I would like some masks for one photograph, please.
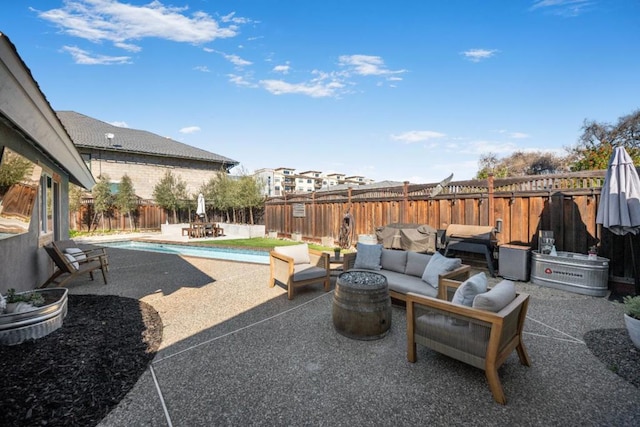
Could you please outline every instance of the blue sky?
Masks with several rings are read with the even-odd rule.
[[[640,108],[640,24],[640,2],[633,0],[511,0],[495,1],[427,0],[365,1],[221,0],[123,1],[101,0],[31,0],[3,2],[0,30],[10,38],[55,110],[72,110],[116,125],[149,131],[238,160],[246,173],[268,166],[362,175],[373,179],[433,183],[454,172],[454,180],[470,179],[477,173],[479,156],[491,152],[503,157],[517,150],[542,150],[560,153],[577,142],[585,119],[609,123]]]

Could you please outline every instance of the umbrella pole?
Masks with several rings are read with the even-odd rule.
[[[636,259],[634,251],[633,233],[629,233],[629,241],[631,252],[633,272],[635,292],[635,295],[638,296],[640,295],[640,278],[638,274],[637,267]]]

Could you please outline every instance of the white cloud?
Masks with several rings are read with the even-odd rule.
[[[200,127],[196,126],[187,126],[189,127],[185,127],[179,130],[180,133],[187,134],[191,134],[197,132],[198,132],[202,129]]]
[[[582,13],[594,3],[592,0],[536,0],[529,10],[533,10],[543,9],[553,14],[561,16],[567,16],[571,17],[576,16]]]
[[[128,124],[126,122],[122,121],[116,121],[108,123],[114,126],[125,128],[129,128]]]
[[[530,138],[530,135],[520,132],[514,132],[510,133],[510,136],[515,139],[523,139]]]
[[[209,72],[210,72],[209,68],[206,66],[198,66],[194,67],[194,70],[208,73]]]
[[[392,135],[391,137],[393,140],[400,141],[407,143],[413,143],[427,141],[433,139],[442,138],[446,136],[445,134],[433,131],[409,131],[398,135]]]
[[[228,74],[227,76],[229,77],[229,81],[237,85],[237,86],[252,87],[256,87],[256,85],[254,84],[244,76],[237,75],[233,74]]]
[[[243,59],[237,55],[231,54],[223,54],[224,57],[233,64],[238,67],[243,67],[247,66],[252,65],[252,62]]]
[[[276,95],[291,94],[301,94],[310,96],[315,98],[336,96],[338,91],[344,87],[342,83],[335,81],[324,82],[323,79],[318,79],[305,83],[290,83],[280,80],[263,80],[259,83],[269,92]]]
[[[399,70],[393,71],[386,68],[381,57],[378,56],[362,55],[355,54],[357,55],[343,55],[339,57],[339,65],[347,68],[349,73],[365,76],[390,76],[406,72],[406,70]],[[402,78],[395,76],[396,81],[397,80]]]
[[[147,4],[139,6],[112,0],[64,0],[63,7],[46,11],[36,11],[39,17],[55,24],[66,34],[94,42],[110,41],[116,46],[131,51],[140,50],[140,47],[130,42],[147,38],[157,38],[180,42],[199,44],[212,41],[216,39],[233,37],[238,34],[237,24],[249,22],[249,20],[228,15],[222,21],[226,26],[222,26],[207,13],[197,11],[187,15],[187,7],[164,6],[160,1],[154,0]]]
[[[290,70],[290,66],[288,64],[286,65],[278,65],[274,67],[272,71],[275,72],[284,74],[288,74]]]
[[[88,65],[98,65],[121,64],[127,64],[131,63],[131,58],[127,56],[118,56],[94,55],[86,51],[74,46],[64,46],[62,50],[69,53],[77,64]]]
[[[494,56],[499,50],[493,49],[489,50],[485,49],[471,49],[461,53],[464,57],[472,62],[479,62],[482,60],[490,58]]]

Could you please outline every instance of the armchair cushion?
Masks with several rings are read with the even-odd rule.
[[[354,268],[357,269],[380,270],[381,268],[382,245],[378,244],[369,244],[357,243],[357,253]]]
[[[476,295],[487,292],[487,278],[485,273],[481,272],[471,277],[462,283],[457,289],[451,302],[455,304],[464,305],[470,307],[472,307],[474,299]]]
[[[461,259],[457,258],[447,258],[437,252],[431,257],[422,276],[422,280],[436,289],[438,288],[439,275],[449,272],[461,266]]]
[[[65,253],[64,255],[65,257],[73,267],[76,270],[80,269],[79,268],[79,263],[73,255]]]
[[[327,275],[325,268],[318,267],[311,264],[296,264],[294,268],[293,280],[297,282],[317,278],[321,278]]]
[[[431,255],[408,251],[407,256],[407,260],[406,267],[404,273],[408,275],[415,276],[419,278],[422,276],[431,258]]]
[[[401,273],[405,273],[405,267],[407,259],[407,251],[402,250],[384,249],[383,247],[381,254],[381,260],[380,262],[382,269],[396,272]]]
[[[274,247],[273,250],[277,253],[293,258],[294,265],[303,264],[310,264],[310,260],[309,253],[308,244],[304,243],[299,245]]]
[[[495,312],[500,311],[516,298],[515,286],[513,282],[508,280],[504,280],[494,286],[490,291],[478,295],[474,298],[472,306],[474,308]]]

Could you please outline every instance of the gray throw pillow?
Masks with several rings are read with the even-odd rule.
[[[354,267],[355,269],[359,269],[380,270],[381,268],[382,245],[378,244],[371,245],[369,244],[358,243],[356,248],[357,252]]]
[[[501,310],[514,300],[516,296],[515,286],[513,282],[508,280],[503,280],[486,293],[479,294],[474,298],[472,306],[474,308],[495,312],[497,312]]]
[[[485,273],[481,272],[471,277],[462,283],[457,289],[451,302],[457,304],[472,307],[474,299],[479,294],[487,292],[487,285],[488,281]]]
[[[422,280],[436,289],[438,289],[438,285],[439,276],[455,269],[461,266],[461,259],[455,258],[447,258],[437,252],[431,257],[431,258],[422,276]]]

